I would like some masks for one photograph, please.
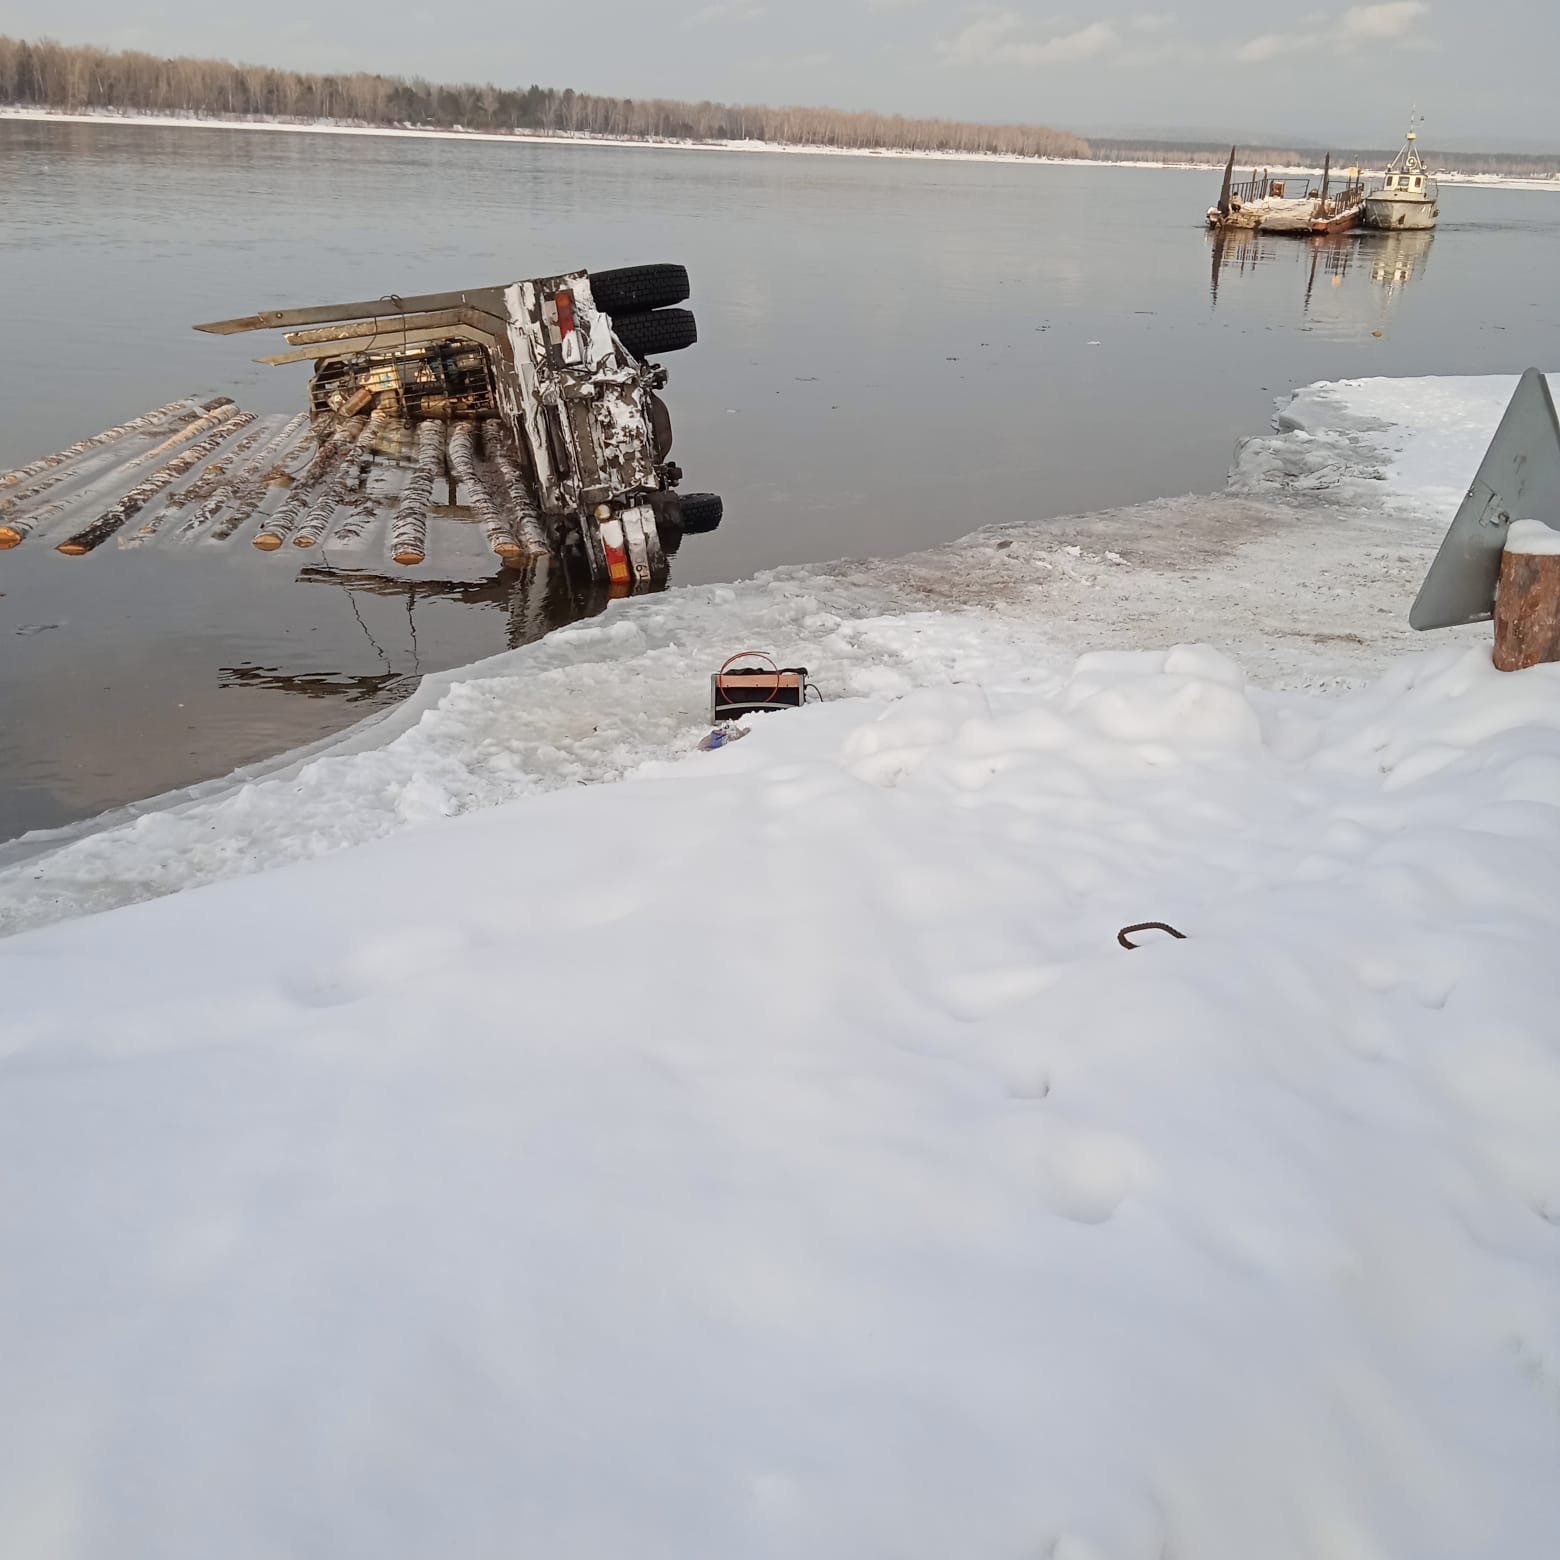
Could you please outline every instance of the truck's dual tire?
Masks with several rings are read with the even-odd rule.
[[[673,264],[656,264],[622,268],[591,273],[591,290],[596,307],[614,317],[664,308],[682,303],[690,297],[691,287],[686,267]]]
[[[692,312],[679,308],[663,308],[651,312],[616,314],[612,315],[613,330],[627,350],[642,360],[681,350],[695,344],[698,338],[696,322]]]
[[[677,553],[685,535],[709,533],[719,526],[723,513],[722,499],[715,494],[681,494],[674,491],[666,491],[650,496],[663,549],[669,557]]]
[[[714,531],[720,524],[723,517],[723,501],[719,495],[708,493],[678,494],[678,498],[683,534],[688,535],[703,534]]]

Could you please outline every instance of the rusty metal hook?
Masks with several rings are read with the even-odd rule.
[[[1130,950],[1135,949],[1140,945],[1129,940],[1129,934],[1153,930],[1168,933],[1173,939],[1186,940],[1184,934],[1166,922],[1152,921],[1123,927],[1118,934],[1118,941],[1123,948]]]

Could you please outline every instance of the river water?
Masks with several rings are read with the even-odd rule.
[[[491,143],[0,120],[0,283],[7,359],[0,380],[0,471],[181,395],[230,395],[251,411],[300,410],[307,369],[255,366],[272,339],[199,336],[190,323],[269,307],[480,285],[574,268],[679,260],[691,268],[701,343],[670,360],[669,401],[688,487],[723,493],[728,517],[716,535],[690,539],[675,565],[681,583],[737,578],[776,564],[910,551],[1000,519],[1054,517],[1221,486],[1235,440],[1266,425],[1276,397],[1310,380],[1371,375],[1504,372],[1560,365],[1560,317],[1548,295],[1560,267],[1560,199],[1540,192],[1447,188],[1437,234],[1353,236],[1320,242],[1241,234],[1220,246],[1200,225],[1217,175],[1170,171]],[[25,545],[0,556],[0,840],[189,783],[325,735],[404,695],[421,673],[465,663],[537,634],[575,609],[555,594],[530,600],[498,571],[461,580],[344,576],[249,550],[132,552],[108,547],[80,560]]]

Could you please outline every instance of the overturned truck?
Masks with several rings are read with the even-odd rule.
[[[62,554],[84,556],[111,539],[134,546],[162,537],[226,542],[244,534],[261,551],[322,545],[362,548],[379,532],[389,558],[406,568],[428,559],[432,519],[480,523],[486,549],[511,567],[555,556],[582,579],[621,595],[660,586],[683,535],[713,530],[723,514],[719,497],[678,492],[682,474],[671,458],[671,421],[659,393],[668,375],[654,360],[697,340],[682,266],[654,265],[590,274],[584,271],[487,288],[268,312],[196,326],[213,334],[283,329],[290,350],[258,359],[268,365],[313,361],[307,411],[290,419],[246,414],[229,399],[176,402],[0,476],[0,548],[46,531]]]

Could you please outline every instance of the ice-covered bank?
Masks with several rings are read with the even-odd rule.
[[[1480,632],[1411,643],[1402,615],[1448,516],[1428,455],[1386,410],[1394,388],[1370,382],[1303,393],[1274,435],[1243,447],[1228,495],[980,535],[938,553],[654,597],[427,689],[418,704],[324,753],[15,862],[0,877],[0,910],[11,929],[120,904],[0,941],[0,1554],[38,1560],[499,1557],[1051,1556],[1058,1560],[1548,1557],[1560,1517],[1560,1183],[1560,666],[1495,674]],[[721,752],[694,754],[706,667],[753,641],[811,663],[831,702],[770,718]],[[1416,394],[1416,435],[1481,445],[1467,393]],[[1123,952],[1118,927],[1162,918],[1187,935]]]
[[[370,728],[248,782],[204,785],[179,805],[140,809],[66,836],[0,846],[0,934],[292,861],[563,785],[623,777],[643,762],[689,754],[703,729],[708,672],[734,650],[756,643],[811,666],[826,697],[888,697],[961,679],[1020,689],[1086,651],[1205,641],[1234,656],[1263,688],[1338,689],[1373,677],[1395,654],[1431,648],[1406,628],[1407,608],[1515,380],[1350,381],[1305,389],[1281,412],[1276,433],[1243,443],[1225,495],[1167,500],[1107,514],[980,531],[960,543],[902,559],[778,571],[738,585],[689,588],[616,606],[605,616],[462,672],[429,678],[412,703]]]
[[[1560,995],[1560,667],[1500,677],[1480,650],[1445,649],[1339,698],[1254,696],[1234,662],[1207,648],[1100,655],[986,690],[972,641],[957,686],[776,716],[725,751],[653,766],[633,783],[560,789],[288,867],[21,935],[0,944],[0,1342],[0,1553],[44,1560],[487,1557],[1026,1556],[1111,1560],[1547,1557],[1560,1526]],[[1188,936],[1122,952],[1117,927],[1163,917]]]

